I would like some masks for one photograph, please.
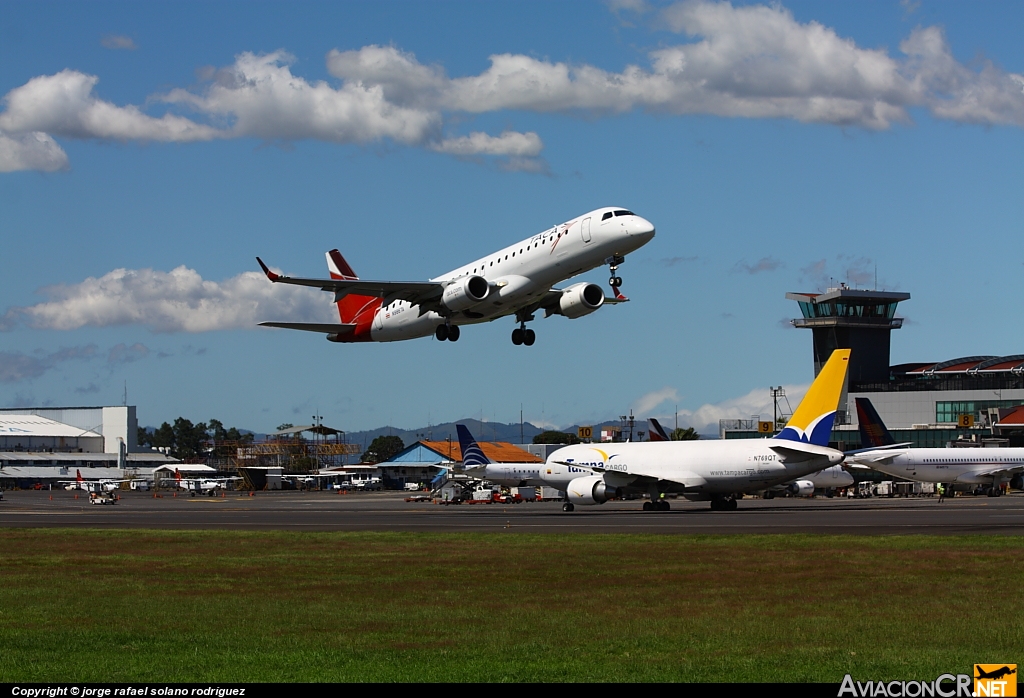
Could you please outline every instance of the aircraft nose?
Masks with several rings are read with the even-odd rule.
[[[845,454],[837,451],[837,452],[829,455],[829,462],[833,465],[838,465],[842,463],[845,459]]]
[[[654,237],[655,233],[655,228],[653,224],[641,217],[635,216],[628,229],[630,235],[640,237],[648,240]]]

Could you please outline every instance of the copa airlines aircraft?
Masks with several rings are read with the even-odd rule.
[[[1001,495],[1001,483],[1009,481],[1012,488],[1024,490],[1024,448],[900,448],[906,444],[896,444],[868,398],[856,398],[856,402],[862,445],[876,447],[871,450],[862,449],[847,458],[854,467],[867,467],[903,479],[922,482],[979,485],[987,486],[989,496]]]
[[[536,333],[525,326],[540,309],[547,315],[559,314],[572,319],[592,313],[604,304],[628,301],[619,291],[622,280],[615,272],[625,256],[653,239],[656,230],[650,222],[625,209],[611,207],[594,210],[428,281],[371,281],[359,279],[337,249],[326,253],[331,279],[292,278],[274,273],[257,257],[261,268],[272,282],[310,286],[334,293],[341,324],[262,322],[263,326],[321,332],[332,342],[398,341],[433,335],[439,340],[458,341],[461,325],[477,324],[513,314],[520,326],[511,334],[514,345],[533,345]],[[589,270],[607,264],[610,268],[614,297],[608,299],[597,284],[581,282],[559,290],[554,285]]]
[[[585,475],[595,475],[592,469],[550,462],[544,463],[535,462],[523,463],[494,463],[487,458],[466,426],[460,424],[456,425],[463,460],[462,471],[471,477],[505,486],[514,487],[545,486],[564,491],[573,480]]]
[[[810,474],[841,463],[845,454],[827,446],[847,371],[850,349],[834,350],[787,425],[777,436],[764,439],[619,443],[568,446],[552,453],[547,462],[594,471],[571,480],[567,488],[568,500],[562,508],[571,512],[575,505],[596,505],[615,497],[627,488],[648,490],[652,499],[644,504],[645,509],[667,510],[670,504],[661,498],[661,494],[676,492],[692,500],[710,500],[712,510],[733,510],[737,508],[735,496],[741,493],[762,490],[803,478]]]

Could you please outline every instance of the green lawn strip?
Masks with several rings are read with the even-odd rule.
[[[59,529],[5,529],[0,585],[0,681],[575,681],[840,681],[845,672],[864,679],[932,679],[942,672],[967,672],[974,661],[1016,662],[1024,643],[1024,625],[1010,600],[1024,578],[1024,538],[972,536],[952,537],[574,535],[110,531]]]

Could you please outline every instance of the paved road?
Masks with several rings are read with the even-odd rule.
[[[224,498],[176,496],[153,497],[151,493],[125,492],[116,506],[91,506],[83,493],[56,491],[5,492],[0,507],[0,527],[69,527],[207,529],[438,531],[705,533],[788,533],[801,532],[863,534],[920,533],[943,534],[977,533],[1024,534],[1024,495],[1016,494],[1000,498],[966,497],[938,502],[937,498],[845,500],[815,499],[740,500],[738,512],[710,512],[708,504],[674,499],[670,512],[642,512],[641,501],[614,502],[594,507],[577,507],[573,514],[562,513],[560,503],[548,502],[513,505],[477,505],[441,506],[429,503],[406,503],[402,493],[360,493],[344,495],[315,492],[264,492],[251,497],[230,493]]]

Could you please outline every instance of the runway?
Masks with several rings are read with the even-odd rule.
[[[117,505],[91,506],[85,493],[54,491],[7,491],[0,505],[0,527],[45,527],[347,531],[493,532],[516,533],[679,533],[694,534],[749,533],[816,533],[869,535],[892,534],[1024,534],[1024,494],[999,497],[960,497],[939,503],[937,498],[811,499],[742,499],[736,512],[711,512],[708,503],[672,499],[670,512],[643,512],[641,500],[613,502],[593,507],[576,507],[575,513],[563,513],[559,502],[444,506],[431,503],[406,503],[401,492],[336,494],[324,492],[261,492],[251,497],[229,492],[225,497],[197,496],[123,492]]]

